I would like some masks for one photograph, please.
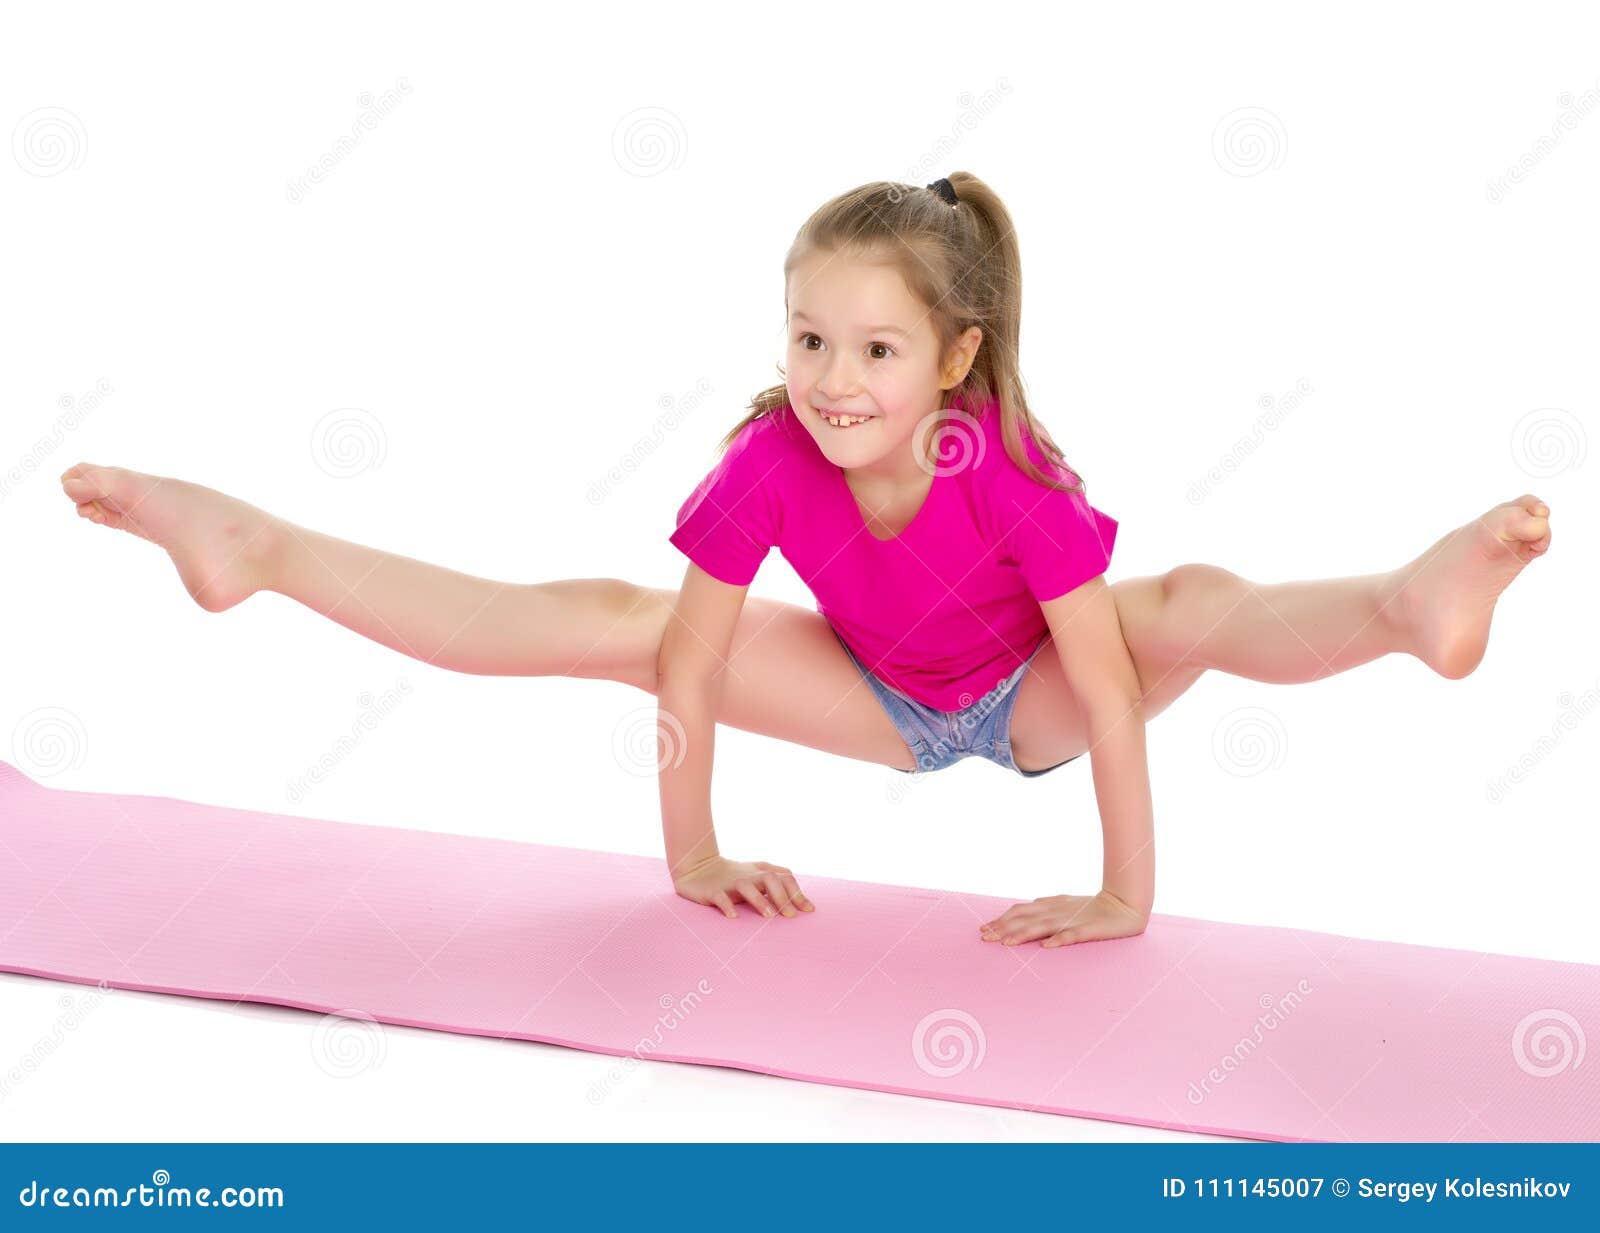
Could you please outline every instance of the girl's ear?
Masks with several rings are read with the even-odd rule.
[[[982,341],[983,333],[979,326],[970,326],[955,340],[948,354],[943,375],[942,388],[952,388],[962,381],[971,367]]]

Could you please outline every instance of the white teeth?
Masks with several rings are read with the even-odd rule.
[[[856,417],[838,416],[821,413],[830,424],[837,427],[845,427],[864,422],[871,417],[861,416]]]

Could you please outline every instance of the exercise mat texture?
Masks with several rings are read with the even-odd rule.
[[[1600,1017],[1600,967],[1156,914],[1142,936],[1052,949],[981,942],[976,928],[1016,900],[803,875],[817,912],[766,921],[746,907],[735,920],[675,896],[660,859],[395,827],[300,818],[161,797],[54,789],[0,761],[0,969],[52,979],[223,1000],[262,1002],[442,1031],[543,1042],[626,1057],[727,1066],[825,1084],[1255,1139],[1295,1141],[1594,1141],[1600,1128],[1600,1067],[1583,1055]]]

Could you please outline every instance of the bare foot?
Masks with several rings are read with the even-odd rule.
[[[188,592],[206,611],[221,612],[266,587],[271,565],[281,537],[277,520],[260,509],[212,489],[184,481],[119,468],[79,462],[61,475],[62,488],[77,506],[78,514],[97,523],[138,535],[164,548],[171,557]]]
[[[1410,652],[1445,677],[1456,680],[1473,672],[1485,653],[1494,608],[1499,596],[1529,561],[1546,553],[1551,541],[1547,504],[1529,493],[1494,508],[1444,536],[1415,560],[1395,571],[1379,596],[1385,615],[1411,640]]]

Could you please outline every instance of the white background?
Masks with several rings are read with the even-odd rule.
[[[410,660],[271,594],[216,616],[192,606],[157,548],[77,519],[54,477],[81,458],[198,480],[330,533],[498,579],[610,576],[675,587],[685,562],[666,540],[676,511],[752,393],[777,380],[784,249],[810,210],[856,183],[974,171],[1001,192],[1017,222],[1027,277],[1022,359],[1036,410],[1120,529],[1111,580],[1209,560],[1259,582],[1374,572],[1404,563],[1464,520],[1530,490],[1552,505],[1555,544],[1501,600],[1484,664],[1454,683],[1399,655],[1311,685],[1277,687],[1211,673],[1149,729],[1162,913],[1597,963],[1595,629],[1596,204],[1600,204],[1600,18],[1590,6],[1102,6],[1050,14],[1032,4],[807,5],[708,9],[615,4],[582,16],[555,6],[279,5],[258,10],[66,4],[7,10],[0,33],[0,126],[59,108],[68,166],[0,157],[0,461],[5,588],[0,614],[0,755],[52,786],[181,797],[251,809],[660,855],[656,783],[619,770],[611,733],[648,695],[608,681],[460,676]],[[584,1097],[610,1057],[389,1027],[381,1064],[336,1080],[311,1055],[316,1015],[114,991],[0,1105],[5,1139],[1170,1138],[1141,1128],[837,1089],[718,1069],[651,1063],[594,1107]],[[971,759],[889,801],[894,771],[722,728],[714,796],[723,851],[816,874],[1026,898],[1098,887],[1100,831],[1087,762],[1032,782]],[[0,976],[0,1072],[36,1050],[82,987]],[[285,790],[357,722],[362,702],[405,679],[405,700],[296,805]],[[323,179],[292,197],[289,187],[402,78],[410,90]],[[356,475],[333,475],[313,433],[341,409],[366,426]],[[803,584],[773,552],[754,591],[809,606]],[[1266,145],[1230,150],[1217,134],[1239,110]],[[1227,754],[1241,723],[1263,743]],[[91,410],[63,429],[64,399]],[[1494,801],[1489,784],[1526,767]]]

